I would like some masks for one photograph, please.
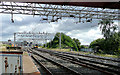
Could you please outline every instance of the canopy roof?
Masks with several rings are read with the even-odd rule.
[[[105,8],[116,9],[120,9],[120,2],[42,2],[40,3],[49,4],[62,5],[68,5],[75,6],[79,6],[92,7]]]
[[[116,9],[120,9],[120,0],[0,0],[1,1],[8,1],[21,2],[33,2],[31,3],[35,2],[33,3],[39,3],[50,4],[61,5],[65,5],[78,6],[92,7],[106,8]]]

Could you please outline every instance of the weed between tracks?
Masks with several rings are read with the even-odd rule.
[[[87,52],[79,51],[70,51],[70,49],[61,49],[49,48],[44,48],[44,49],[56,51],[66,52],[77,53],[88,55],[89,54],[99,56],[103,57],[107,57],[118,58],[118,56],[116,55],[104,54],[99,54]]]

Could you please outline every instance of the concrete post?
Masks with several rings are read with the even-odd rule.
[[[16,33],[14,33],[14,46],[15,48],[16,38]]]
[[[59,47],[61,50],[61,32],[59,35]]]
[[[45,49],[47,46],[47,39],[45,39]]]

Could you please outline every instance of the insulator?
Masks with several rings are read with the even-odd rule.
[[[70,15],[70,17],[76,17],[74,15]]]
[[[15,20],[11,19],[12,23],[14,23],[14,21]]]

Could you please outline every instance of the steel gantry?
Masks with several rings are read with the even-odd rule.
[[[14,47],[16,43],[16,41],[20,41],[18,42],[22,41],[21,42],[27,41],[28,42],[32,42],[32,44],[39,44],[43,42],[45,42],[42,44],[46,44],[48,39],[49,41],[53,40],[53,38],[55,34],[53,33],[48,33],[42,32],[44,33],[38,32],[17,32],[15,33],[14,34]]]
[[[78,20],[78,22],[82,22],[83,20],[87,22],[91,22],[93,18],[94,19],[107,19],[105,18],[112,20],[120,20],[120,15],[119,17],[120,13],[120,9],[116,9],[100,8],[88,7],[72,6],[56,5],[48,4],[32,3],[28,3],[12,2],[1,2],[0,5],[0,13],[10,14],[12,15],[12,19],[11,19],[14,23],[13,18],[13,14],[20,14],[31,15],[35,16],[36,15],[41,16],[45,16],[41,19],[44,20],[45,20],[49,22],[55,22],[64,17],[66,17],[77,18]]]

